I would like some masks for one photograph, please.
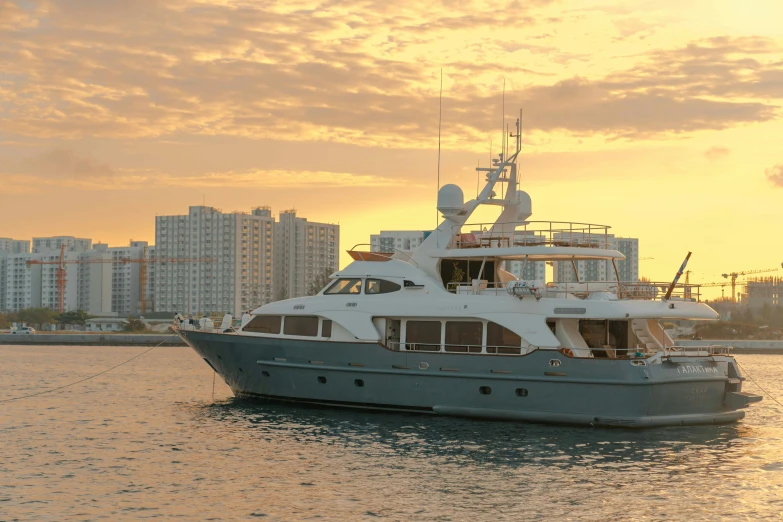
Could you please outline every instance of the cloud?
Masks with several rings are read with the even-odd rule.
[[[783,164],[778,164],[770,168],[765,171],[767,178],[770,182],[779,187],[783,187]]]
[[[56,149],[40,155],[25,159],[18,163],[15,169],[16,173],[46,179],[82,180],[89,179],[104,179],[113,177],[115,173],[111,167],[104,163],[99,162],[91,158],[78,155],[69,149]]]
[[[13,165],[0,168],[0,181],[7,189],[17,191],[28,191],[32,188],[46,186],[83,189],[92,191],[182,187],[215,188],[233,187],[273,189],[284,188],[316,189],[339,188],[395,187],[400,185],[400,180],[377,175],[326,171],[270,169],[252,169],[241,171],[228,171],[174,174],[149,169],[115,168],[89,157],[77,154],[67,149],[59,149],[19,161]]]
[[[713,146],[706,150],[704,154],[705,158],[711,161],[718,160],[726,157],[730,155],[731,150],[725,147],[717,146]]]
[[[23,31],[10,32],[0,52],[0,71],[15,71],[0,77],[0,132],[13,136],[71,140],[98,137],[105,139],[167,138],[179,135],[229,136],[256,139],[310,140],[399,148],[431,148],[436,143],[438,116],[438,70],[443,66],[445,79],[443,121],[446,147],[457,148],[480,142],[497,130],[501,80],[508,74],[507,107],[525,106],[525,130],[645,140],[777,119],[783,69],[775,42],[761,38],[714,38],[667,50],[656,50],[634,57],[635,64],[607,75],[551,77],[552,72],[527,66],[529,56],[538,56],[563,65],[589,57],[565,52],[555,46],[533,45],[524,37],[544,22],[549,30],[562,22],[546,17],[547,1],[502,5],[474,2],[467,4],[390,3],[377,0],[266,2],[243,0],[145,0],[137,2],[103,2],[96,0],[48,0],[46,10],[24,12],[25,16],[50,29],[31,37]],[[18,14],[21,3],[5,2]],[[492,36],[496,26],[511,32]],[[499,69],[498,56],[509,62]]]

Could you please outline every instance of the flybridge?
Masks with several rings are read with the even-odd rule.
[[[486,183],[475,199],[465,202],[463,191],[456,185],[444,185],[438,192],[437,208],[444,218],[437,228],[413,253],[409,260],[437,280],[454,275],[443,276],[442,260],[482,260],[482,265],[491,262],[495,271],[494,261],[516,260],[525,261],[571,261],[578,276],[576,260],[606,260],[613,264],[618,282],[620,278],[616,261],[625,259],[624,254],[610,248],[609,226],[585,223],[528,220],[532,214],[532,202],[530,196],[519,188],[517,160],[521,150],[521,110],[515,125],[516,133],[507,133],[503,149],[493,161],[493,166],[476,170],[486,173]],[[502,210],[493,223],[468,223],[469,219],[481,205],[501,206]],[[514,151],[509,154],[509,140],[514,139]],[[483,267],[477,275],[482,276],[486,274]],[[398,259],[409,261],[396,255]]]

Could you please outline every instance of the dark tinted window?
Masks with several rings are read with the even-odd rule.
[[[493,347],[510,346],[517,347],[521,346],[521,337],[510,330],[494,322],[489,322],[487,326],[487,347]]]
[[[332,333],[332,321],[330,320],[324,319],[322,322],[322,332],[321,336],[324,337],[331,337]]]
[[[384,294],[399,291],[402,287],[398,284],[390,281],[379,279],[367,279],[365,285],[365,294]]]
[[[483,323],[476,321],[446,321],[445,337],[446,351],[455,352],[465,352],[476,353],[481,352],[482,342]]]
[[[361,279],[339,279],[325,291],[325,294],[357,294],[361,293]]]
[[[441,325],[440,321],[407,321],[406,326],[406,344],[408,350],[440,351],[441,339]]]
[[[284,324],[284,334],[288,335],[305,336],[318,336],[318,318],[311,316],[286,316]]]
[[[248,332],[275,334],[279,334],[281,326],[281,316],[265,315],[259,315],[252,318],[251,321],[241,330]]]

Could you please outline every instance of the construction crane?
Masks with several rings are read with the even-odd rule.
[[[116,264],[139,263],[140,293],[140,314],[146,313],[147,301],[146,297],[147,263],[180,263],[203,262],[214,262],[218,260],[209,258],[147,258],[147,247],[144,247],[142,257],[138,258],[103,259],[81,259],[69,260],[65,259],[66,245],[61,245],[59,259],[50,261],[28,260],[26,265],[57,265],[56,284],[58,294],[57,307],[58,313],[63,313],[65,309],[65,291],[67,282],[66,271],[66,264]]]
[[[143,246],[142,255],[140,258],[123,258],[116,261],[120,263],[139,263],[140,295],[140,314],[146,313],[147,303],[147,294],[146,290],[148,274],[147,263],[189,263],[216,262],[218,259],[210,258],[160,258],[147,256],[147,246]]]
[[[721,277],[731,280],[732,294],[732,302],[736,302],[736,296],[735,292],[736,282],[737,278],[743,276],[753,274],[765,273],[777,271],[778,267],[773,269],[751,270],[739,272],[724,273]],[[783,263],[780,265],[783,266]]]
[[[731,284],[727,281],[725,282],[721,282],[701,283],[697,283],[698,286],[702,288],[709,287],[721,287],[722,297],[722,299],[725,299],[725,287]]]

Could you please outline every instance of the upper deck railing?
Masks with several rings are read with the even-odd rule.
[[[527,286],[514,289],[510,288],[519,281],[499,282],[492,282],[475,280],[471,283],[463,282],[451,282],[446,285],[448,292],[464,295],[512,295],[524,298],[528,296],[539,298],[573,298],[593,300],[597,299],[624,300],[658,300],[664,298],[670,283],[645,281],[623,282],[612,281],[547,283],[539,288],[530,285],[530,281],[525,282]],[[674,288],[670,297],[671,301],[700,301],[700,285],[678,283]]]
[[[608,249],[610,245],[610,226],[596,224],[569,222],[547,221],[523,221],[521,222],[489,223],[470,223],[459,226],[455,226],[453,248],[474,248],[528,246],[545,246],[599,248]]]

